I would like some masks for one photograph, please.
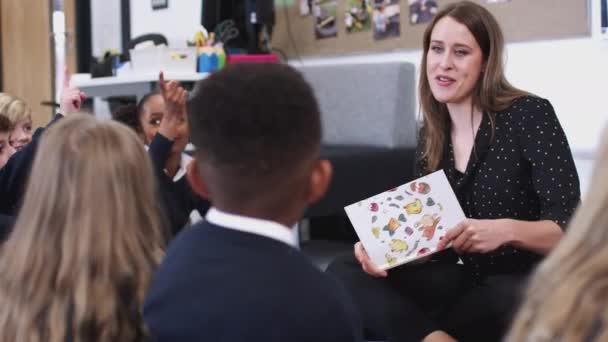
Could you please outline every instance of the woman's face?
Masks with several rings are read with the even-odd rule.
[[[4,166],[10,157],[15,153],[15,149],[9,144],[9,132],[0,132],[0,168],[4,167]]]
[[[165,110],[165,104],[161,95],[154,95],[149,97],[143,106],[140,118],[140,123],[144,133],[145,143],[149,145],[160,127],[161,122],[163,118]],[[188,124],[186,116],[178,128],[178,133],[172,148],[173,152],[180,153],[184,150],[189,140]]]
[[[481,73],[483,65],[483,54],[476,40],[467,27],[447,15],[438,21],[432,31],[427,58],[426,72],[432,94],[437,101],[448,104],[458,104],[465,103],[470,100]]]
[[[32,121],[30,117],[17,121],[12,130],[10,134],[9,142],[12,147],[17,151],[24,147],[32,140]]]

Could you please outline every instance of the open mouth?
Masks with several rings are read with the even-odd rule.
[[[440,86],[448,86],[455,82],[455,79],[445,76],[440,76],[442,75],[435,77],[435,79]]]

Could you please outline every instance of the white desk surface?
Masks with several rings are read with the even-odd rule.
[[[77,74],[72,76],[71,85],[80,88],[99,87],[117,85],[140,83],[158,82],[158,73],[154,72],[155,73],[129,73],[122,75],[110,77],[91,78],[90,74]],[[169,72],[165,74],[165,80],[174,80],[190,82],[194,82],[207,77],[208,73],[173,73]]]

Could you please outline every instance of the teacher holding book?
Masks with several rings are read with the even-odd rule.
[[[505,79],[503,64],[504,41],[500,28],[494,17],[484,7],[468,1],[446,5],[428,26],[424,34],[419,91],[424,124],[420,132],[416,162],[416,177],[443,169],[467,219],[449,230],[437,248],[446,248],[423,262],[409,264],[386,271],[373,264],[360,242],[355,245],[355,257],[337,258],[327,270],[341,278],[357,304],[362,315],[366,338],[396,341],[499,341],[507,329],[520,296],[521,288],[533,268],[559,241],[570,218],[580,200],[579,180],[567,140],[551,104],[545,100],[514,87]]]

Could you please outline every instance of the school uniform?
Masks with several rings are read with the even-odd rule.
[[[351,300],[337,281],[330,276],[319,271],[296,247],[295,239],[288,228],[274,222],[230,214],[211,208],[206,216],[206,220],[181,233],[170,245],[164,260],[151,283],[144,306],[144,318],[154,341],[293,341],[315,341],[319,342],[360,341],[361,333],[359,319]]]
[[[205,215],[210,205],[208,201],[202,198],[192,190],[185,176],[187,164],[193,159],[189,156],[183,153],[179,169],[173,178],[169,177],[165,171],[165,164],[170,155],[173,142],[158,132],[154,137],[148,148],[158,182],[160,196],[166,218],[169,226],[170,236],[173,237],[186,226],[190,223],[190,218],[193,211],[197,211],[201,215]]]

